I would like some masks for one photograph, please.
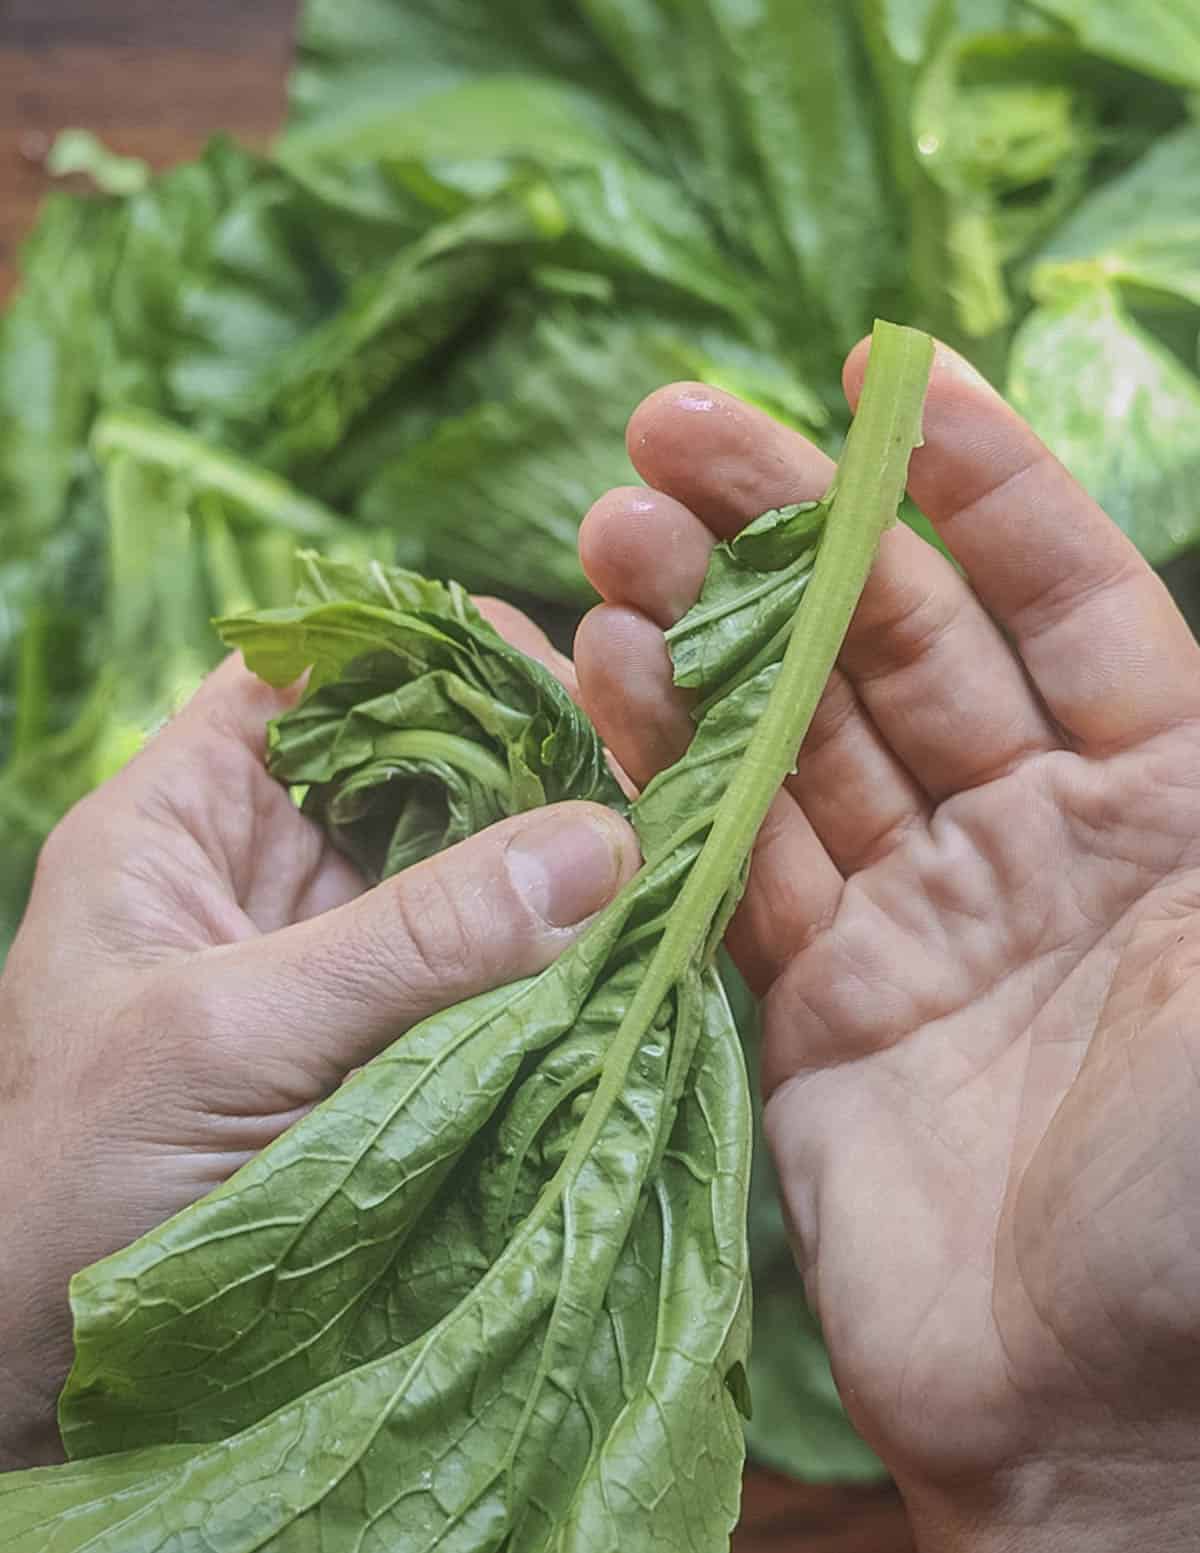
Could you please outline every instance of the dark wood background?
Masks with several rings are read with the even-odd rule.
[[[53,135],[66,126],[92,129],[114,149],[164,167],[195,154],[214,130],[229,129],[255,144],[265,144],[281,118],[296,0],[0,0],[0,299],[14,285],[16,250],[49,183],[41,163]]]
[[[0,0],[0,301],[16,284],[16,252],[50,183],[42,161],[56,132],[75,125],[95,131],[114,149],[164,167],[195,154],[211,132],[224,128],[257,145],[267,143],[283,112],[283,86],[290,50],[296,0]],[[743,1527],[735,1542],[736,1553],[908,1553],[912,1546],[901,1506],[892,1490],[796,1485],[777,1475],[751,1469],[748,1474]]]

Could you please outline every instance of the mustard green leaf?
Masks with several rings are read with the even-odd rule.
[[[1200,515],[1194,495],[1200,474],[1200,379],[1129,316],[1113,290],[1103,284],[1084,287],[1032,312],[1016,337],[1010,362],[1008,397],[1102,507],[1156,565],[1167,561],[1200,540]]]

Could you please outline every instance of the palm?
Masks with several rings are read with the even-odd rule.
[[[167,959],[254,936],[307,918],[349,899],[362,887],[356,871],[332,849],[318,828],[298,812],[284,788],[268,775],[263,763],[266,723],[295,699],[256,680],[233,658],[202,687],[183,735],[172,727],[168,752],[155,748],[154,780],[149,792],[139,797],[140,820],[150,823],[160,842],[152,849],[133,843],[141,838],[114,836],[109,826],[91,826],[86,804],[70,820],[64,848],[95,847],[128,858],[118,914],[107,917],[115,953],[135,953],[142,961]],[[133,768],[115,780],[141,788],[142,772]],[[88,914],[92,904],[81,893],[73,905]],[[101,878],[101,858],[89,872]]]
[[[1200,740],[1189,731],[1094,767],[1063,753],[1034,758],[1006,777],[945,801],[920,841],[899,848],[848,882],[832,929],[795,958],[776,985],[775,1002],[793,1010],[797,1000],[864,1057],[781,1082],[768,1109],[768,1125],[782,1155],[799,1148],[793,1180],[812,1180],[797,1112],[821,1111],[828,1136],[852,1138],[843,1163],[826,1168],[820,1210],[820,1250],[809,1275],[845,1391],[866,1429],[886,1453],[950,1472],[1008,1452],[1032,1394],[1065,1416],[1103,1385],[1128,1398],[1132,1373],[1145,1372],[1147,1335],[1177,1364],[1200,1316],[1195,1263],[1172,1265],[1166,1225],[1195,1195],[1187,1153],[1170,1150],[1174,1128],[1200,1122],[1193,1023],[1200,1006],[1200,927],[1192,853],[1200,806],[1178,801],[1200,763]],[[1152,1335],[1137,1315],[1151,1265],[1164,1324]],[[1105,812],[1122,816],[1107,852],[1095,849]],[[903,974],[861,977],[864,953]],[[1128,1344],[1114,1334],[1112,1301],[1123,1304]],[[1109,1308],[1096,1307],[1094,1288],[1106,1289]],[[784,1044],[795,1028],[785,1011]],[[793,1214],[811,1212],[799,1195]]]
[[[910,485],[971,581],[903,528],[887,534],[833,679],[788,784],[765,822],[729,945],[763,1001],[766,1120],[798,1253],[851,1414],[905,1483],[940,1480],[1019,1458],[1032,1412],[1067,1451],[1099,1397],[1150,1410],[1165,1385],[1194,1387],[1200,1303],[1200,1165],[1195,1162],[1200,989],[1200,653],[1157,578],[984,383],[943,353],[934,375]],[[582,695],[622,764],[642,782],[691,736],[688,709],[672,686],[662,632],[697,595],[712,544],[764,509],[823,491],[831,466],[804,440],[721,394],[688,384],[653,396],[632,421],[629,448],[649,487],[609,493],[589,515],[581,538],[585,565],[606,602],[584,622],[576,647]]]

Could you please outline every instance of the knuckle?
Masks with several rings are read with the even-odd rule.
[[[89,798],[84,798],[69,811],[52,828],[41,845],[37,858],[34,877],[35,886],[52,878],[64,869],[70,869],[77,858],[77,847],[81,824],[86,825],[91,812]]]
[[[397,877],[389,889],[392,920],[397,931],[386,946],[384,957],[390,972],[412,997],[423,1000],[432,989],[473,985],[479,980],[487,959],[487,943],[466,903],[466,892],[456,888],[451,872],[434,860]]]
[[[176,973],[173,968],[153,976],[145,986],[129,1031],[129,1038],[141,1060],[150,1060],[167,1050],[176,1057],[208,1047],[220,1037],[221,1021],[216,998],[209,985],[208,978]]]
[[[858,714],[858,701],[851,684],[843,672],[835,668],[830,675],[804,743],[802,757],[809,757],[834,742]]]
[[[260,1011],[240,1000],[232,1009],[221,977],[185,962],[158,968],[144,981],[134,1002],[125,1011],[121,1036],[123,1062],[138,1068],[146,1091],[179,1101],[186,1096],[210,1095],[220,1087],[219,1076],[240,1073],[243,1067],[238,1051],[261,1051],[262,1043],[246,1037],[261,1028]]]
[[[926,590],[920,593],[901,594],[890,601],[891,608],[883,610],[858,633],[858,645],[865,649],[863,662],[856,667],[856,677],[865,685],[917,667],[938,651],[962,620],[961,600],[938,590]]]

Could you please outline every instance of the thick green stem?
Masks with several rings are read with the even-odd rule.
[[[838,469],[836,488],[810,582],[798,609],[791,637],[763,717],[717,810],[708,837],[669,914],[662,937],[614,1038],[612,1054],[588,1116],[577,1134],[566,1163],[568,1169],[585,1159],[624,1081],[626,1068],[658,1010],[705,941],[717,912],[739,876],[770,803],[789,774],[839,652],[883,533],[894,522],[904,492],[911,451],[920,443],[922,410],[933,358],[932,339],[914,330],[877,322],[861,399]]]
[[[92,436],[93,449],[100,460],[121,452],[191,479],[197,487],[212,490],[232,500],[249,520],[283,528],[302,539],[330,541],[348,532],[348,525],[337,513],[303,494],[278,477],[222,449],[218,449],[165,420],[144,411],[112,411],[99,418]]]

